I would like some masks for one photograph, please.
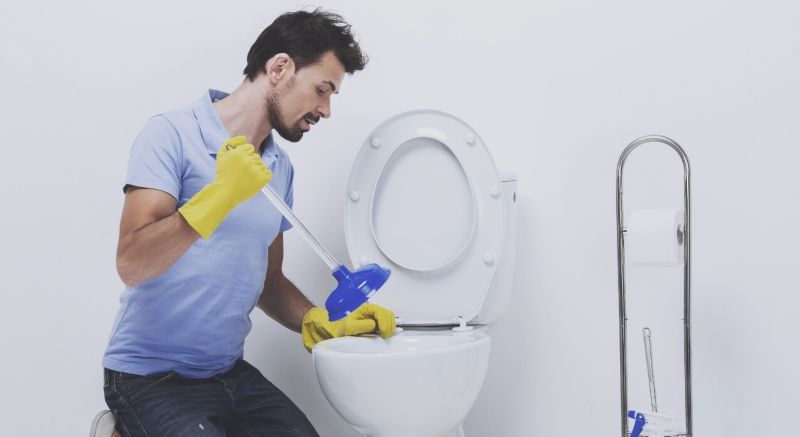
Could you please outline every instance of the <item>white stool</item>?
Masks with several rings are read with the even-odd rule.
[[[96,415],[92,423],[89,436],[92,437],[121,437],[115,430],[115,417],[109,410],[104,410]]]

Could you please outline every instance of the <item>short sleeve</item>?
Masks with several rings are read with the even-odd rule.
[[[290,163],[287,178],[288,179],[286,192],[284,198],[285,203],[291,208],[293,207],[293,188],[294,170],[292,165]],[[282,217],[279,232],[283,232],[288,230],[292,228],[292,224],[284,217]]]
[[[128,186],[134,186],[161,190],[171,195],[178,200],[181,188],[181,170],[182,156],[180,140],[174,127],[162,114],[150,118],[135,139],[131,149],[128,166],[128,171],[123,189],[126,190]]]

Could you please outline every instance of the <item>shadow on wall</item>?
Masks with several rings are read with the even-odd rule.
[[[484,435],[513,436],[515,431],[512,427],[522,415],[537,414],[531,403],[517,404],[509,402],[495,402],[499,399],[512,399],[525,398],[524,392],[534,385],[533,373],[535,368],[532,354],[520,350],[530,350],[535,340],[531,334],[537,329],[532,321],[530,309],[534,307],[535,293],[529,288],[533,281],[530,276],[533,254],[525,252],[534,248],[525,247],[524,242],[533,240],[532,230],[536,225],[532,208],[531,196],[522,195],[517,192],[517,236],[518,240],[517,255],[514,260],[514,276],[511,295],[507,306],[497,322],[489,327],[488,333],[492,339],[492,348],[487,374],[480,394],[465,422],[465,435]],[[515,337],[517,341],[507,341]]]

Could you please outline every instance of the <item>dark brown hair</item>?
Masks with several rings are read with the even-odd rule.
[[[264,69],[267,61],[277,53],[286,53],[291,57],[297,70],[317,62],[323,54],[332,51],[345,68],[348,74],[363,70],[368,60],[367,56],[362,52],[351,31],[351,27],[339,14],[319,9],[310,12],[300,11],[285,13],[274,20],[259,36],[250,49],[247,56],[247,65],[242,73],[252,80]]]

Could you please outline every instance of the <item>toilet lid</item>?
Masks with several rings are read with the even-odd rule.
[[[393,270],[389,281],[370,300],[392,309],[403,324],[437,325],[454,323],[458,316],[469,322],[479,314],[496,269],[496,261],[501,253],[504,230],[503,192],[500,177],[491,156],[479,136],[464,122],[446,113],[429,110],[418,110],[400,114],[386,121],[372,132],[361,147],[350,174],[345,208],[346,242],[354,267],[375,263]]]

